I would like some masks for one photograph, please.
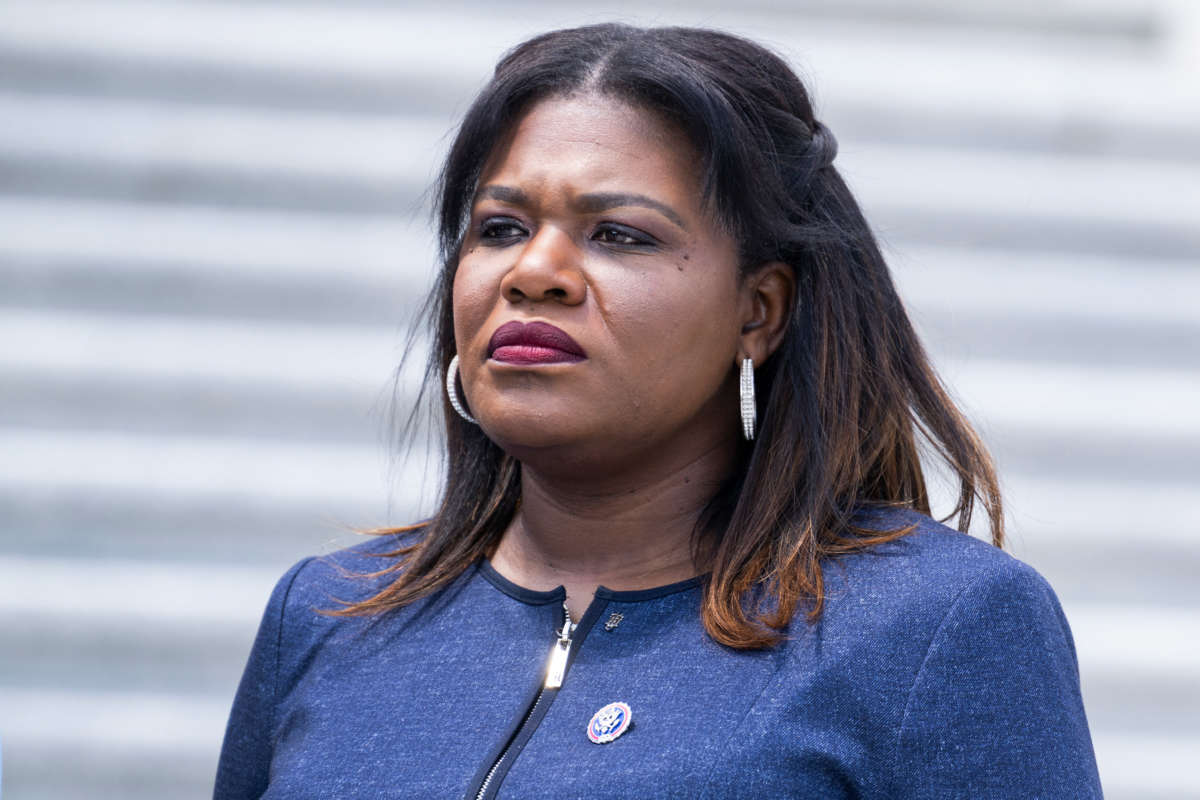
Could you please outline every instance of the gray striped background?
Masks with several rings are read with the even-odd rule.
[[[453,124],[501,51],[535,30],[610,19],[714,25],[750,35],[783,51],[813,84],[822,116],[843,143],[838,162],[886,244],[901,289],[942,371],[997,453],[1009,499],[1013,552],[1039,569],[1058,590],[1074,630],[1102,778],[1110,798],[1200,798],[1200,502],[1200,4],[1183,0],[906,0],[811,0],[780,8],[767,0],[631,3],[581,11],[564,3],[447,1],[435,5],[277,0],[249,2],[9,0],[0,6],[0,726],[6,799],[207,797],[228,707],[269,587],[294,559],[352,541],[349,528],[411,520],[434,493],[424,457],[395,458],[387,434],[394,377],[401,403],[412,397],[414,374],[395,375],[407,321],[433,273],[425,191]]]

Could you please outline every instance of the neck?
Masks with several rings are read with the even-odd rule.
[[[702,512],[732,467],[736,444],[724,443],[673,464],[646,465],[642,469],[581,482],[523,463],[521,506],[500,540],[491,562],[495,568],[514,582],[536,590],[549,590],[561,585],[566,588],[568,610],[578,620],[600,585],[616,590],[647,589],[687,579],[698,573],[693,560],[693,536]]]

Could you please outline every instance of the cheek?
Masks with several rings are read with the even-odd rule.
[[[497,290],[494,286],[490,285],[483,270],[470,259],[471,251],[467,251],[456,271],[452,289],[452,308],[454,319],[455,338],[459,349],[465,348],[482,325],[491,309],[493,299]]]
[[[639,393],[650,392],[667,396],[679,394],[705,399],[718,389],[732,366],[738,343],[737,301],[735,287],[724,282],[702,281],[685,271],[673,280],[644,284],[640,291],[624,292],[610,303],[609,312],[614,332],[619,331],[620,347],[627,357],[626,372],[640,383]]]

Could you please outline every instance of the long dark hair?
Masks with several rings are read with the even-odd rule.
[[[438,214],[442,267],[428,307],[437,332],[426,373],[426,390],[439,391],[455,349],[451,295],[460,246],[481,170],[499,137],[536,101],[583,91],[609,95],[668,118],[686,132],[702,159],[704,201],[737,242],[743,271],[770,261],[785,261],[796,271],[796,303],[780,348],[757,370],[759,429],[757,440],[744,448],[735,472],[713,498],[697,528],[695,558],[705,573],[702,618],[707,631],[717,642],[740,649],[772,645],[801,604],[813,621],[822,613],[822,565],[831,557],[905,536],[912,526],[880,530],[864,524],[859,512],[871,504],[896,505],[930,513],[921,452],[941,458],[958,481],[958,498],[950,516],[966,532],[977,500],[987,509],[993,544],[1003,546],[1001,501],[990,457],[937,378],[896,293],[882,254],[857,204],[833,164],[837,141],[815,118],[806,89],[782,59],[751,41],[713,30],[604,24],[545,33],[510,50],[465,116],[440,176]],[[442,588],[495,546],[519,505],[521,467],[474,426],[457,416],[443,398],[442,409],[447,447],[444,488],[437,514],[422,524],[373,532],[418,534],[388,554],[395,579],[375,596],[332,613],[361,616],[399,607]]]

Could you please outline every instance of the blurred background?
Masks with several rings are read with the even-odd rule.
[[[208,797],[231,698],[270,587],[294,560],[353,542],[352,527],[411,521],[431,504],[437,454],[398,452],[388,438],[394,383],[401,408],[414,397],[416,371],[396,375],[408,324],[434,273],[426,191],[453,127],[501,52],[537,30],[605,20],[711,25],[751,36],[785,54],[813,88],[819,112],[843,143],[837,165],[861,199],[891,258],[899,286],[943,374],[994,448],[1008,494],[1012,552],[1044,573],[1060,595],[1077,641],[1084,694],[1106,793],[1115,800],[1200,797],[1200,352],[1200,3],[1147,0],[812,0],[781,5],[768,0],[614,3],[584,12],[553,2],[447,0],[427,5],[309,0],[9,1],[0,6],[0,733],[7,800]]]

